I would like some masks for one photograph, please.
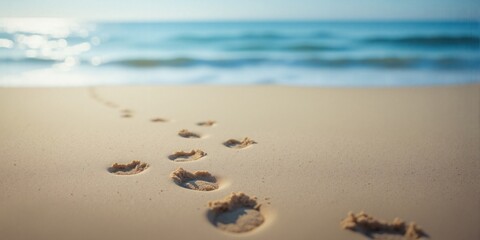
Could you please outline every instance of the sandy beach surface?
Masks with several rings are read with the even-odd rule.
[[[222,239],[366,239],[365,235],[340,228],[340,223],[349,211],[358,212],[362,210],[380,219],[391,221],[396,217],[415,222],[433,239],[480,239],[480,85],[463,86],[378,89],[312,88],[270,86],[139,86],[82,88],[0,89],[0,234],[2,239]],[[223,199],[233,192],[242,192],[251,197],[256,196],[257,206],[245,204],[247,225],[254,230],[242,233],[229,232],[227,227],[215,226],[209,211],[209,202]],[[255,142],[244,148],[230,139],[241,141],[246,137]],[[146,165],[119,166],[112,168],[114,163],[127,164],[137,160]],[[179,168],[185,169],[180,171],[175,183],[170,175]]]

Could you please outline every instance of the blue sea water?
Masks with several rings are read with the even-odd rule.
[[[104,85],[145,84],[272,84],[312,86],[397,86],[480,83],[480,22],[261,22],[77,22],[59,19],[1,19],[0,24],[0,86],[81,86]]]

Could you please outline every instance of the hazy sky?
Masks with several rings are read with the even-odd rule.
[[[0,17],[51,17],[74,18],[96,20],[223,20],[304,19],[436,19],[480,19],[480,0],[134,0],[127,1],[115,0],[0,0]]]

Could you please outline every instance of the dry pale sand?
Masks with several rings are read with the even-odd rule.
[[[397,217],[409,222],[414,221],[433,239],[480,239],[480,85],[464,86],[384,89],[331,89],[264,86],[240,87],[195,86],[161,87],[109,87],[61,89],[0,89],[0,234],[2,239],[283,239],[365,239],[364,235],[340,228],[340,222],[349,211],[358,212],[362,210],[380,219],[390,221]],[[222,199],[233,192],[243,192],[250,196],[257,196],[260,214],[253,208],[231,210],[249,212],[243,218],[249,226],[261,225],[248,233],[232,233],[216,228],[208,217],[209,202]],[[170,177],[171,172],[180,167],[188,171],[207,171],[215,176],[220,189],[210,191],[195,191],[178,186]],[[114,175],[107,170],[115,163],[131,163],[134,159],[149,165],[143,172],[131,175]],[[203,150],[207,155],[194,161],[176,162],[168,158],[173,152]],[[243,140],[246,136],[257,143],[243,148],[229,148],[223,144],[230,139]],[[196,134],[200,138],[184,138],[178,135],[182,128]],[[215,121],[211,126],[197,123]]]

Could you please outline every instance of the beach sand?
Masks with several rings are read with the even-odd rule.
[[[278,86],[144,86],[37,89],[0,88],[0,234],[2,239],[274,239],[365,239],[364,234],[342,229],[340,223],[350,210],[356,213],[362,210],[388,222],[398,217],[408,222],[414,221],[433,239],[480,239],[480,85],[465,86],[363,89],[282,87]],[[241,233],[229,232],[212,224],[209,202],[223,199],[233,192],[242,192],[253,199],[245,198],[249,204],[241,204],[230,213],[249,212],[243,218],[253,230]],[[169,177],[178,167],[190,172],[205,171],[214,176],[219,188],[211,191],[197,191],[179,186]],[[135,160],[146,163],[141,169],[133,169],[130,175],[117,175],[108,170],[114,163],[127,164]],[[202,150],[206,155],[176,162],[168,158],[177,151]],[[256,142],[243,148],[224,144],[231,139],[242,140],[246,137]],[[184,129],[197,137],[183,137],[178,134]]]

